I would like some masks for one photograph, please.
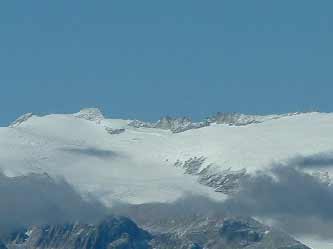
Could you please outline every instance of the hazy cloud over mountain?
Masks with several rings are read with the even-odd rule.
[[[270,172],[259,172],[253,176],[246,176],[241,183],[241,190],[234,196],[227,201],[226,205],[228,210],[238,214],[247,215],[251,215],[272,220],[273,219],[275,224],[292,233],[305,233],[316,234],[322,236],[331,236],[331,232],[333,228],[333,187],[322,181],[317,177],[301,171],[296,167],[305,166],[318,167],[324,165],[329,165],[329,157],[323,156],[324,157],[317,156],[310,158],[292,160],[289,162],[302,162],[298,164],[280,165],[275,165]]]
[[[292,166],[296,166],[300,168],[328,168],[333,167],[333,152],[328,152],[326,153],[321,153],[309,156],[299,156],[294,158],[290,160],[288,164]]]
[[[331,158],[331,154],[322,154],[306,157],[300,157],[289,160],[287,164],[279,165],[275,165],[268,171],[259,171],[253,175],[247,175],[242,179],[239,192],[229,198],[224,202],[220,202],[214,201],[206,197],[189,195],[171,204],[162,204],[156,203],[131,206],[118,208],[116,211],[130,216],[144,223],[149,223],[153,224],[158,219],[181,217],[190,217],[191,215],[208,216],[253,216],[293,234],[314,234],[326,238],[332,237],[333,223],[333,187],[328,184],[317,177],[302,171],[301,168],[310,167],[316,168],[324,165],[329,167]]]
[[[40,224],[56,224],[71,221],[93,221],[99,218],[105,214],[105,210],[103,206],[96,201],[83,199],[79,193],[74,190],[74,188],[63,179],[52,179],[47,175],[31,174],[26,176],[10,177],[0,174],[0,198],[2,205],[0,205],[0,232],[5,232],[14,230],[26,226]]]

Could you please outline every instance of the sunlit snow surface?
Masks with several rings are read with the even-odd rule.
[[[296,238],[304,244],[313,249],[332,249],[333,247],[333,239],[331,240],[327,240],[320,238],[316,237],[312,237],[311,236],[307,237],[302,237]]]
[[[192,176],[184,175],[182,169],[174,167],[174,163],[178,160],[186,160],[195,156],[203,156],[208,158],[206,164],[213,163],[222,170],[230,167],[235,170],[245,168],[250,172],[267,167],[272,163],[284,161],[294,156],[301,155],[305,156],[323,152],[333,151],[333,114],[307,113],[267,121],[263,123],[244,126],[213,125],[180,133],[174,134],[167,130],[129,127],[127,120],[105,119],[95,121],[87,120],[70,115],[50,115],[42,117],[34,116],[14,128],[0,128],[0,166],[7,175],[16,175],[34,171],[63,176],[74,185],[79,187],[83,192],[88,191],[98,195],[106,201],[119,200],[140,203],[154,201],[171,201],[185,193],[190,192],[206,194],[219,198],[220,194],[216,194],[212,190],[197,183],[196,178]],[[126,129],[124,133],[113,135],[106,132],[105,127],[117,129],[122,128]]]
[[[197,183],[195,177],[182,174],[183,170],[173,166],[177,160],[186,160],[195,156],[203,156],[208,158],[206,164],[213,163],[222,170],[230,167],[235,170],[245,168],[250,172],[267,167],[272,163],[286,160],[294,156],[301,155],[305,156],[323,152],[333,151],[333,114],[307,113],[245,126],[213,125],[180,133],[174,134],[167,130],[129,127],[127,120],[103,119],[95,122],[70,115],[50,115],[42,117],[34,116],[14,128],[0,128],[0,166],[7,175],[16,175],[34,171],[63,176],[83,191],[88,191],[98,195],[104,200],[109,202],[114,199],[138,203],[154,201],[170,201],[187,192],[208,194],[217,197],[222,194],[215,194],[212,190]],[[126,129],[124,133],[113,135],[106,132],[105,127],[117,129],[122,128]]]

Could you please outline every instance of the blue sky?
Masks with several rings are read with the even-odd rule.
[[[333,0],[292,0],[269,1],[211,0],[173,0],[163,1],[151,0],[129,1],[124,0],[76,1],[61,0],[53,1],[38,0],[34,1],[11,0],[0,2],[0,125],[5,125],[22,113],[33,112],[38,114],[75,112],[82,107],[98,106],[109,116],[154,120],[163,115],[188,115],[198,119],[218,111],[252,113],[276,113],[312,110],[333,111],[332,95],[333,91],[333,14]]]

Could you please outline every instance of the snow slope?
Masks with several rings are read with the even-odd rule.
[[[332,129],[333,121],[333,114],[319,113],[307,113],[295,115],[286,115],[277,119],[268,119],[262,122],[241,126],[232,126],[224,124],[213,124],[209,126],[178,133],[173,133],[168,130],[152,128],[136,128],[128,125],[131,120],[107,119],[96,109],[85,109],[76,114],[55,114],[42,117],[27,115],[10,127],[0,127],[0,166],[6,175],[18,175],[30,172],[46,172],[52,175],[64,176],[68,181],[76,186],[84,193],[90,192],[96,195],[109,204],[116,200],[134,203],[142,203],[156,201],[172,201],[186,193],[197,193],[211,196],[218,199],[225,198],[223,194],[217,193],[211,188],[198,183],[197,177],[184,174],[184,169],[174,166],[177,161],[183,162],[194,157],[202,157],[207,158],[200,167],[204,168],[212,164],[214,172],[223,171],[229,168],[236,170],[246,169],[249,173],[268,167],[275,162],[285,161],[292,157],[299,155],[306,156],[320,153],[333,151]],[[109,134],[110,129],[126,129],[118,134]]]
[[[333,248],[333,240],[324,240],[324,239],[311,236],[307,236],[309,237],[303,237],[297,238],[300,242],[301,240],[303,244],[305,244],[310,247],[314,249],[329,249]]]

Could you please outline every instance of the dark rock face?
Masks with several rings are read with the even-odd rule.
[[[260,223],[254,219],[247,217],[232,217],[227,213],[223,211],[219,205],[209,204],[205,203],[205,199],[190,199],[174,204],[145,204],[122,207],[118,210],[115,209],[114,212],[128,216],[152,235],[151,246],[155,249],[222,249],[280,249],[284,248],[303,249],[309,249],[285,233]]]
[[[244,246],[246,246],[252,243],[261,241],[265,234],[265,231],[261,225],[253,220],[228,219],[226,219],[223,224],[219,232],[220,232],[221,237],[225,239],[227,242]]]
[[[18,233],[8,244],[8,249],[68,249],[145,249],[150,248],[148,243],[152,237],[149,234],[141,229],[133,222],[130,219],[122,217],[110,217],[96,225],[68,224],[51,226],[47,225],[33,228],[28,230],[23,233]]]
[[[165,233],[156,234],[152,242],[153,248],[160,249],[201,249],[205,248],[214,249],[279,249],[289,248],[296,249],[309,249],[309,248],[298,242],[286,234],[263,225],[253,219],[240,217],[236,218],[228,218],[221,220],[207,220],[198,218],[193,220],[193,223],[177,231],[169,231]]]
[[[224,218],[220,216],[212,217],[204,217],[200,215],[193,215],[187,217],[171,219],[164,217],[159,219],[158,217],[151,223],[154,218],[138,219],[141,224],[149,233],[139,228],[134,222],[127,218],[113,216],[106,219],[96,225],[76,224],[70,224],[50,226],[48,225],[36,227],[16,233],[7,241],[7,247],[0,242],[0,249],[202,249],[206,248],[213,249],[303,249],[309,249],[282,232],[276,231],[250,218]]]

